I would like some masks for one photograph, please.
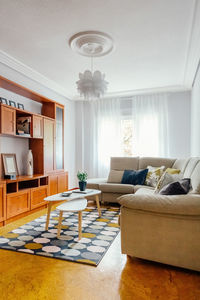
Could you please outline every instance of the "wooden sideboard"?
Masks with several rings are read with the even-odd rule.
[[[42,103],[42,114],[37,114],[0,103],[0,136],[7,136],[11,137],[25,138],[29,140],[29,149],[31,149],[33,154],[34,170],[34,174],[32,177],[28,176],[18,176],[16,180],[8,180],[0,179],[0,226],[4,225],[16,219],[39,209],[45,207],[46,203],[43,199],[47,196],[68,190],[68,173],[64,169],[64,106],[56,102],[11,81],[1,76],[0,77],[0,87],[38,102]],[[30,132],[30,136],[25,136],[17,134],[16,125],[18,117],[30,117],[31,123]],[[0,174],[2,174],[2,160],[0,166]]]

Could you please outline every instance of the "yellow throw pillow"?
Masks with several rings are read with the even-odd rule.
[[[167,168],[166,171],[168,174],[179,174],[181,171],[182,170],[170,168]]]
[[[164,171],[165,167],[166,166],[156,167],[149,166],[147,167],[148,169],[148,173],[146,179],[145,184],[152,187],[156,187],[160,178],[162,175]]]

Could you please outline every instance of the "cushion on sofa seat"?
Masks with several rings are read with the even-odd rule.
[[[129,194],[127,193],[134,193],[134,187],[133,185],[123,184],[106,183],[104,184],[99,184],[99,188],[102,192],[115,193],[121,193],[121,194],[125,193]]]
[[[169,196],[165,195],[153,194],[140,194],[136,193],[131,195],[124,195],[118,198],[118,202],[123,206],[131,209],[152,212],[167,214],[177,215],[200,216],[200,195],[195,194],[179,195]]]
[[[114,170],[110,170],[110,171],[107,182],[110,183],[121,183],[124,172],[125,171]]]
[[[148,169],[143,169],[145,170],[124,170],[124,171],[121,183],[123,184],[127,184],[138,185],[136,184],[142,185],[144,184],[148,171]]]
[[[163,187],[159,192],[159,194],[166,195],[176,195],[187,194],[189,192],[190,188],[190,178],[185,178],[179,181],[172,182]]]
[[[136,190],[135,194],[140,195],[153,194],[155,189],[151,187],[147,186],[142,186],[142,187]]]

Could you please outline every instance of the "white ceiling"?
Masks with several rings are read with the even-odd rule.
[[[60,86],[73,98],[77,95],[75,83],[78,79],[78,73],[90,68],[90,59],[73,52],[68,45],[68,39],[74,34],[80,31],[96,30],[108,33],[115,40],[115,50],[107,56],[94,59],[94,68],[99,70],[106,74],[106,79],[109,83],[108,92],[113,93],[148,89],[181,87],[186,85],[185,80],[191,39],[192,27],[194,23],[195,0],[90,0],[33,0],[0,0],[0,49],[20,62],[45,76]]]

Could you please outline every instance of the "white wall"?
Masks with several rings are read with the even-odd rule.
[[[192,91],[192,99],[191,118],[191,152],[192,156],[200,156],[200,69],[199,67]]]
[[[169,142],[170,140],[169,149],[170,157],[179,158],[190,157],[191,129],[191,92],[177,92],[175,93],[170,93],[168,97],[168,107],[169,125],[168,123],[169,129]]]
[[[65,115],[64,130],[65,134],[64,139],[65,139],[64,162],[64,166],[65,170],[69,172],[69,187],[72,188],[76,185],[75,176],[76,173],[75,168],[75,103],[64,97],[47,88],[35,81],[10,68],[3,64],[0,64],[0,75],[1,75],[38,93],[60,103],[65,105]],[[25,149],[28,150],[28,141],[23,141],[19,138],[12,139],[4,137],[0,145],[1,151],[13,153],[17,153],[18,160],[20,172],[22,173],[24,172],[24,168],[21,163],[23,157],[25,153]],[[21,96],[13,94],[2,89],[0,89],[0,96],[19,102],[24,104],[25,109],[35,112],[40,112],[41,108],[40,104],[35,103]],[[15,147],[12,147],[14,143]]]

